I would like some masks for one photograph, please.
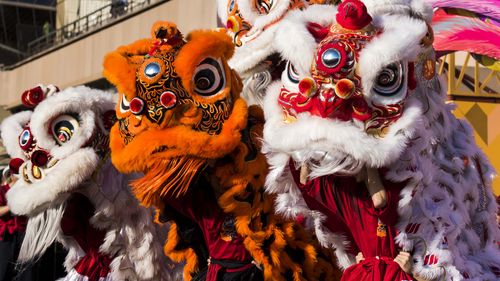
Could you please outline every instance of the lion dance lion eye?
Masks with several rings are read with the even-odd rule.
[[[144,72],[145,75],[150,78],[154,77],[160,73],[161,69],[160,65],[158,64],[159,63],[154,62],[150,63],[145,67]]]
[[[256,0],[255,2],[255,6],[259,13],[262,14],[268,14],[272,8],[274,3],[273,4],[274,0]]]
[[[30,146],[33,140],[33,138],[31,132],[29,128],[25,128],[19,136],[19,143],[20,147],[24,150],[27,150]]]
[[[194,88],[195,92],[203,96],[210,96],[216,94],[220,91],[225,87],[225,77],[222,64],[220,60],[216,60],[211,58],[206,58],[196,69],[193,78]]]
[[[51,128],[52,134],[54,138],[59,145],[63,145],[71,139],[75,132],[79,127],[78,120],[74,117],[70,115],[62,115],[57,117],[52,124]]]
[[[383,69],[379,72],[375,81],[373,89],[378,94],[384,96],[392,96],[398,93],[402,86],[404,78],[404,66],[400,63],[392,63]]]

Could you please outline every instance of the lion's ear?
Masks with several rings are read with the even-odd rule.
[[[151,44],[152,39],[144,39],[135,42],[131,45],[123,46],[114,51],[107,54],[104,59],[103,66],[103,73],[104,77],[117,87],[118,91],[124,94],[129,98],[135,96],[136,73],[145,55],[148,54]]]

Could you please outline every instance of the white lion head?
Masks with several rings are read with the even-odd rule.
[[[24,111],[13,115],[5,119],[1,126],[1,135],[7,151],[17,164],[19,179],[12,187],[7,195],[9,205],[14,213],[22,215],[32,215],[64,201],[67,196],[84,182],[89,180],[99,165],[100,161],[106,158],[108,153],[109,129],[114,117],[114,107],[115,103],[111,94],[85,87],[69,88],[60,92],[53,86],[39,86],[23,93],[23,103],[34,107],[33,111]]]

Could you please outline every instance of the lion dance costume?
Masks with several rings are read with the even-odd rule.
[[[28,216],[26,233],[19,256],[21,263],[38,258],[56,240],[62,243],[69,251],[64,262],[68,275],[61,280],[87,280],[91,281],[114,280],[172,280],[166,269],[169,262],[162,252],[162,243],[159,239],[160,229],[153,221],[153,212],[140,206],[129,190],[127,177],[121,176],[112,165],[109,156],[109,131],[115,119],[115,103],[111,94],[83,87],[69,88],[60,92],[53,86],[39,86],[23,93],[23,104],[34,109],[15,114],[5,119],[1,127],[3,143],[12,159],[10,166],[19,171],[19,178],[7,193],[7,200],[12,213]]]
[[[289,39],[301,41],[301,35],[295,37],[294,30],[286,30],[291,32],[287,38],[276,40],[275,36],[285,27],[280,22],[292,14],[307,9],[316,9],[322,13],[314,13],[315,20],[322,22],[331,18],[331,13],[324,12],[332,9],[330,8],[341,0],[217,0],[218,15],[221,21],[226,25],[227,33],[233,40],[235,47],[235,53],[229,63],[242,79],[244,84],[242,95],[248,103],[262,105],[265,89],[271,81],[276,80],[282,72],[284,65],[280,55],[281,47],[287,45]],[[298,56],[303,54],[293,53]],[[317,14],[324,15],[323,19],[319,19],[323,16]]]
[[[283,27],[275,35],[276,41],[291,37],[292,29],[303,35],[302,40],[289,40],[276,49],[287,64],[280,79],[268,86],[263,105],[266,118],[264,133],[264,147],[271,169],[266,181],[266,191],[277,194],[277,210],[290,216],[302,215],[313,222],[315,232],[322,245],[333,248],[344,271],[343,280],[411,280],[418,278],[428,280],[499,280],[500,253],[496,243],[500,238],[500,233],[494,217],[497,208],[491,188],[492,168],[474,141],[470,125],[452,115],[453,105],[446,102],[446,85],[436,74],[430,22],[432,10],[420,1],[366,1],[346,0],[331,17],[335,21],[327,27],[314,21],[306,9],[282,20]],[[414,264],[411,272],[404,272],[394,260],[401,250],[411,253]],[[354,257],[359,253],[365,258],[355,264]]]
[[[262,192],[268,165],[260,151],[259,139],[263,125],[262,111],[256,107],[247,108],[246,103],[238,96],[242,86],[235,72],[228,67],[227,62],[233,52],[232,40],[222,31],[193,31],[184,39],[173,23],[159,22],[152,27],[152,37],[121,47],[106,56],[104,63],[104,76],[119,88],[120,100],[116,109],[118,120],[111,132],[112,161],[119,170],[126,173],[144,172],[144,177],[133,182],[133,191],[142,204],[157,207],[159,222],[169,221],[171,225],[164,251],[175,262],[185,262],[184,273],[185,280],[300,280],[332,279],[333,267],[315,249],[308,235],[299,225],[274,214],[274,197]]]

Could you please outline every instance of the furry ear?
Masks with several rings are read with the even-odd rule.
[[[311,35],[315,38],[316,42],[320,42],[322,40],[327,36],[329,31],[328,27],[325,27],[317,23],[313,22],[309,22],[307,25],[307,29]]]
[[[105,57],[103,64],[104,69],[103,74],[105,78],[115,85],[116,85],[119,92],[125,94],[130,99],[136,95],[135,91],[136,73],[144,56],[147,55],[152,44],[153,39],[142,39],[144,40],[139,40],[130,45],[120,47],[115,51],[108,53]]]
[[[191,84],[190,82],[195,68],[207,57],[219,58],[227,62],[232,56],[234,52],[234,46],[230,37],[225,32],[222,28],[217,30],[199,30],[190,32],[187,37],[187,43],[183,46],[174,62],[175,69],[181,78],[184,86],[188,91],[191,91]]]

